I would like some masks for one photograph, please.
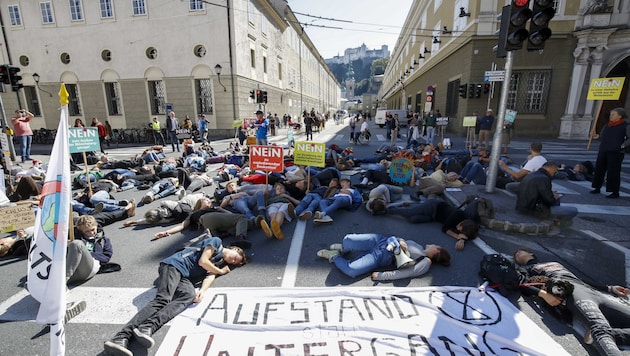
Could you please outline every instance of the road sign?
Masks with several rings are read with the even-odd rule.
[[[484,77],[484,81],[487,82],[504,81],[505,79],[505,70],[497,70],[493,71],[485,71]]]

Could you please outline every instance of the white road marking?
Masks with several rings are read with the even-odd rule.
[[[304,237],[305,235],[306,221],[297,220],[291,244],[289,251],[281,286],[283,288],[288,288],[295,287],[295,282],[297,278],[297,273],[299,266],[300,259]]]

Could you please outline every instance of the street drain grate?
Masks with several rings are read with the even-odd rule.
[[[607,221],[605,220],[600,218],[594,217],[582,216],[584,217],[580,217],[580,219],[588,221],[593,222],[601,223]]]

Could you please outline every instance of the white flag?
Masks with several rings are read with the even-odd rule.
[[[65,94],[65,104],[62,97],[61,115],[41,196],[38,212],[36,216],[34,235],[29,253],[28,264],[28,278],[27,287],[32,296],[41,303],[36,321],[41,324],[58,324],[51,325],[50,340],[50,355],[65,355],[65,333],[63,323],[66,306],[66,252],[68,241],[68,236],[71,194],[70,159],[68,144],[68,118],[67,93],[63,83],[60,92],[60,97]]]

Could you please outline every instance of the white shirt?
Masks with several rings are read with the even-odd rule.
[[[364,121],[361,125],[361,132],[363,132],[367,130],[368,129],[368,125],[367,121]]]
[[[530,172],[534,172],[541,168],[547,161],[543,156],[538,155],[533,157],[529,160],[528,159],[527,163],[521,168]]]

